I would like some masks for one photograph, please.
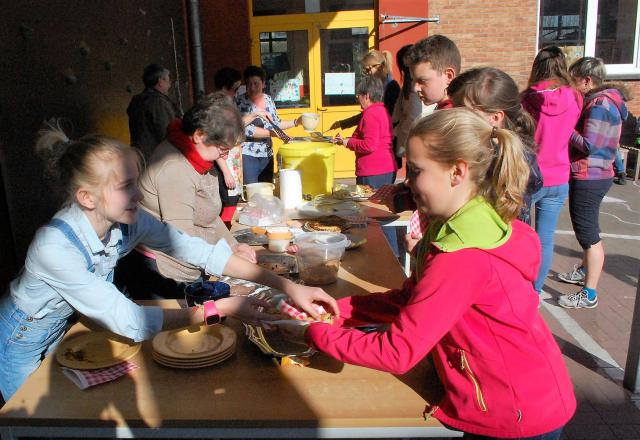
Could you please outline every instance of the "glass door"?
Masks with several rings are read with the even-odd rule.
[[[362,75],[360,60],[374,43],[374,17],[373,10],[361,11],[346,11],[331,13],[313,13],[263,17],[252,17],[252,62],[263,66],[267,72],[267,93],[273,97],[282,119],[292,119],[305,112],[315,112],[321,115],[321,123],[316,130],[334,136],[339,130],[329,131],[329,127],[336,121],[345,119],[360,113],[360,108],[355,98],[355,86]],[[355,155],[344,147],[338,147],[335,162],[335,177],[353,177],[355,169]],[[299,127],[288,131],[294,136],[309,135]],[[351,135],[355,127],[339,131],[343,137]],[[274,148],[278,149],[279,143],[275,140]]]

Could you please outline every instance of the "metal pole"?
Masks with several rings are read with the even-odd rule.
[[[629,390],[633,393],[632,400],[640,400],[640,282],[637,286],[634,311],[631,328],[629,344],[623,384]]]
[[[205,94],[203,60],[202,51],[200,27],[199,0],[189,0],[188,5],[189,27],[189,33],[191,45],[191,54],[194,88],[194,94],[196,99]]]

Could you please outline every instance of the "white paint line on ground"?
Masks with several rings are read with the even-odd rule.
[[[542,300],[541,304],[558,322],[566,332],[570,334],[578,345],[597,359],[602,361],[612,368],[601,368],[609,376],[614,380],[620,380],[622,369],[606,350],[599,345],[564,309],[557,305],[547,302],[547,298],[555,302],[551,294],[542,290],[541,295]],[[585,313],[589,313],[589,310],[584,310]]]
[[[640,240],[640,236],[631,235],[617,234],[604,233],[600,233],[600,237],[609,238],[621,239],[630,240]],[[575,231],[561,230],[557,230],[556,229],[555,234],[560,235],[575,235]]]
[[[626,203],[626,200],[616,198],[605,195],[602,201],[602,203]]]

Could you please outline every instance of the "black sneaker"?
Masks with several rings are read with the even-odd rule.
[[[613,182],[619,185],[625,185],[626,183],[626,173],[624,172],[622,172],[617,174]]]

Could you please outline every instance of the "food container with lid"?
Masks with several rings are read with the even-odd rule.
[[[291,241],[293,237],[293,235],[290,230],[286,227],[277,227],[273,228],[268,228],[267,231],[268,247],[269,251],[277,253],[285,252]]]
[[[296,237],[296,243],[298,246],[298,251],[296,255],[299,272],[299,276],[307,285],[324,285],[333,283],[337,280],[340,261],[347,247],[350,243],[346,236],[340,233],[324,232],[313,232],[300,235]]]

